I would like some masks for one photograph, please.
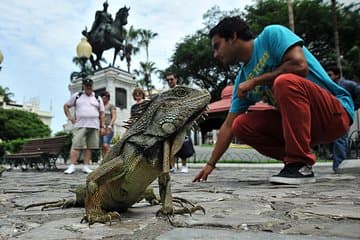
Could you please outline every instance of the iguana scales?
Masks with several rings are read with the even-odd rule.
[[[203,208],[192,205],[188,208],[180,209],[174,209],[173,202],[180,199],[172,197],[170,186],[170,177],[169,172],[170,160],[181,147],[186,133],[197,119],[201,116],[210,100],[210,94],[204,90],[198,90],[182,86],[178,86],[172,89],[159,94],[142,104],[142,113],[135,119],[121,140],[111,148],[98,168],[88,175],[85,187],[80,187],[75,191],[77,199],[61,202],[62,206],[85,206],[86,212],[82,220],[91,224],[97,222],[105,223],[114,218],[120,217],[119,212],[124,211],[140,200],[148,186],[158,177],[161,206],[159,213],[167,215],[186,212],[185,209],[192,212]],[[26,208],[40,205],[32,204]],[[44,207],[56,206],[56,205],[47,205]]]

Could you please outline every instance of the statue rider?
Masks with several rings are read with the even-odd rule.
[[[93,39],[95,39],[100,40],[96,37],[98,37],[102,31],[110,31],[113,20],[111,14],[107,12],[108,7],[109,5],[107,1],[107,0],[103,3],[103,8],[102,12],[101,10],[96,11],[95,18],[94,22],[91,29],[87,34],[90,35],[92,35]]]

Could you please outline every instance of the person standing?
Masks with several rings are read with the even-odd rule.
[[[132,105],[130,109],[130,118],[135,115],[140,103],[144,102],[145,100],[145,93],[143,89],[137,87],[133,90],[132,95],[135,102],[136,103]]]
[[[173,88],[177,86],[177,82],[178,80],[176,75],[172,73],[173,74],[169,74],[166,76],[166,80],[168,84],[169,88]],[[189,172],[188,171],[187,162],[187,160],[188,159],[179,157],[181,159],[182,165],[180,171],[180,172],[185,173]],[[170,171],[173,172],[177,171],[176,170],[175,163],[175,159],[172,159],[171,162],[171,167]],[[176,155],[175,157],[177,157]]]
[[[284,166],[280,173],[269,178],[270,182],[276,184],[300,184],[316,182],[312,167],[316,159],[311,147],[323,143],[328,143],[345,134],[353,121],[354,111],[353,102],[349,93],[340,86],[332,81],[318,61],[304,45],[304,41],[289,29],[280,25],[268,25],[255,39],[246,22],[239,16],[225,18],[209,31],[213,52],[213,56],[225,65],[240,64],[241,67],[235,80],[230,109],[225,121],[221,127],[215,147],[208,162],[193,179],[193,182],[206,181],[209,175],[214,169],[217,162],[229,146],[234,135],[242,142],[251,146],[259,152],[264,155],[283,161]],[[272,105],[275,109],[260,111],[247,111],[248,107],[262,100]]]
[[[84,150],[83,156],[84,164],[81,170],[85,173],[89,173],[93,171],[89,167],[89,161],[90,163],[92,149],[99,149],[99,127],[100,129],[100,134],[105,135],[105,124],[104,105],[101,98],[96,98],[93,89],[93,81],[90,79],[84,79],[82,83],[83,85],[83,91],[73,94],[69,100],[64,105],[64,112],[67,118],[74,124],[74,128],[70,156],[71,163],[64,172],[66,174],[71,174],[75,172],[75,165],[76,165],[80,154],[80,150]],[[70,112],[70,108],[75,107],[74,116]]]
[[[102,148],[102,155],[105,156],[105,155],[109,150],[111,141],[114,135],[114,126],[116,119],[116,107],[112,104],[110,102],[110,93],[106,91],[105,91],[100,94],[104,105],[105,112],[104,110],[105,116],[105,134],[101,136],[100,137],[100,141]]]
[[[340,69],[336,65],[326,66],[326,71],[332,80],[344,88],[350,93],[354,102],[354,107],[356,111],[360,106],[360,84],[354,81],[348,80],[341,78]],[[348,157],[347,144],[347,138],[348,134],[346,134],[337,139],[330,145],[333,158],[333,172],[338,172],[339,164]]]

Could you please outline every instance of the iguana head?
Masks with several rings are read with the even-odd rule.
[[[210,95],[207,91],[194,89],[182,86],[178,86],[174,88],[158,95],[152,99],[152,102],[147,111],[143,116],[147,118],[149,124],[143,134],[157,136],[164,136],[164,137],[175,134],[181,131],[188,130],[196,119],[202,114],[210,100]],[[146,114],[151,112],[151,116]]]
[[[210,95],[208,91],[204,90],[195,89],[183,86],[176,86],[176,87],[167,91],[163,92],[144,102],[140,108],[141,112],[137,114],[137,119],[132,119],[132,123],[125,135],[117,146],[113,146],[118,150],[112,149],[112,155],[114,156],[120,153],[122,148],[126,142],[136,145],[142,151],[152,151],[151,149],[157,148],[165,141],[169,141],[176,145],[176,149],[180,148],[183,140],[187,131],[189,131],[195,120],[197,120],[202,114],[210,101]]]

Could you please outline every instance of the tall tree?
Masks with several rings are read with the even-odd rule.
[[[125,45],[124,50],[121,57],[121,60],[125,59],[127,63],[127,68],[128,72],[130,72],[131,60],[131,56],[137,54],[139,51],[140,50],[139,45],[140,29],[135,29],[134,26],[130,26],[130,28],[126,31],[125,29]]]
[[[186,36],[183,41],[176,44],[176,49],[170,59],[171,65],[163,71],[162,75],[172,72],[178,75],[182,84],[194,84],[209,90],[212,96],[212,102],[221,98],[221,90],[228,84],[232,83],[239,68],[239,65],[228,67],[221,65],[218,61],[213,58],[210,40],[208,36],[209,30],[216,25],[219,20],[225,16],[231,15],[240,15],[240,9],[235,9],[231,11],[221,11],[218,6],[214,6],[203,15],[204,28],[191,35]]]
[[[149,96],[152,95],[152,89],[154,89],[154,86],[152,85],[151,76],[153,73],[157,73],[158,71],[156,67],[154,62],[140,62],[140,70],[134,70],[135,75],[141,78],[140,79],[138,82],[140,86],[146,87]]]
[[[91,75],[93,74],[93,70],[92,66],[89,61],[86,61],[84,65],[82,65],[84,60],[78,57],[73,57],[72,62],[79,68],[79,72],[77,72],[75,71],[70,74],[70,80],[72,81],[77,78],[83,76]],[[100,61],[107,63],[104,57]]]
[[[293,5],[293,1],[291,0],[287,0],[288,9],[289,21],[289,26],[292,31],[295,32],[294,18]]]
[[[158,37],[158,33],[155,33],[150,30],[142,29],[141,29],[139,34],[141,39],[140,38],[139,44],[140,46],[144,46],[146,51],[146,61],[149,62],[149,49],[150,41],[156,37],[157,35]]]
[[[332,19],[334,32],[334,36],[336,59],[337,65],[339,68],[342,75],[341,57],[340,54],[339,34],[338,29],[337,19],[337,15],[336,8],[337,10],[336,4],[336,0],[331,0],[331,5]]]

